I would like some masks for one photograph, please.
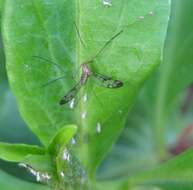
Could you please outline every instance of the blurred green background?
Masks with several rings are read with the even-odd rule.
[[[144,85],[130,114],[129,114],[126,126],[119,139],[99,169],[97,177],[102,180],[107,179],[118,178],[122,176],[128,176],[144,169],[151,168],[159,162],[162,154],[168,153],[168,158],[184,151],[187,148],[191,147],[193,143],[192,132],[193,119],[192,118],[193,111],[192,94],[193,89],[191,86],[192,78],[191,73],[193,68],[192,64],[193,56],[192,50],[193,42],[193,26],[191,25],[193,13],[193,0],[174,0],[172,4],[172,13],[164,53],[164,60],[161,67],[154,73]],[[0,141],[15,143],[40,144],[40,142],[26,126],[20,115],[17,107],[16,100],[9,87],[5,66],[5,59],[1,37],[0,40]],[[32,181],[35,180],[23,169],[18,167],[17,164],[11,164],[1,160],[0,165],[1,170],[0,177],[5,175],[3,171],[20,178]],[[180,77],[187,75],[186,77]]]
[[[20,115],[17,107],[16,100],[10,88],[9,89],[8,79],[6,74],[5,61],[5,56],[3,50],[2,38],[0,38],[0,92],[0,141],[14,143],[40,144],[39,143],[39,141],[36,137],[27,127],[22,119]],[[0,160],[0,168],[5,171],[15,176],[21,177],[25,177],[25,175],[28,179],[32,179],[28,176],[28,178],[26,175],[26,171],[24,169],[20,168],[15,164],[7,162]]]

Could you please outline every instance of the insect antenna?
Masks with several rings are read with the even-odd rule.
[[[64,71],[64,68],[60,65],[54,62],[49,60],[49,59],[44,58],[40,56],[33,56],[31,57],[36,58],[44,61],[52,64],[56,66],[60,69]],[[62,79],[67,75],[63,75],[59,77],[51,80],[42,85],[41,87],[45,87],[53,83],[58,81],[58,80]]]

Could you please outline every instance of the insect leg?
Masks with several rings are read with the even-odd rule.
[[[53,83],[58,81],[59,80],[65,78],[63,77],[67,77],[64,75],[62,76],[49,81],[41,86],[44,87],[45,87]]]
[[[102,47],[95,55],[91,60],[93,60],[99,56],[109,44],[123,32],[123,30],[120,30],[120,31],[111,37]]]
[[[86,47],[84,42],[82,38],[81,37],[80,31],[79,30],[75,22],[74,23],[78,37],[83,47]]]
[[[34,58],[39,59],[52,64],[58,67],[58,68],[63,70],[63,67],[60,65],[54,62],[49,60],[49,59],[44,58],[40,56],[32,56],[32,58]]]

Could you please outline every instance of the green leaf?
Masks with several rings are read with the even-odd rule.
[[[191,66],[192,54],[187,52],[189,52],[193,43],[191,36],[192,34],[192,27],[188,24],[192,17],[192,12],[193,10],[192,1],[173,1],[172,6],[172,12],[169,27],[167,40],[165,46],[164,57],[163,64],[158,72],[155,73],[145,85],[135,105],[135,107],[130,114],[127,123],[127,128],[123,132],[120,143],[116,145],[113,151],[105,163],[110,162],[105,169],[100,172],[100,178],[114,177],[130,175],[153,166],[161,160],[168,159],[169,150],[172,144],[176,143],[176,134],[178,138],[181,131],[192,122],[192,112],[187,115],[181,114],[182,98],[181,94],[186,86],[188,86],[191,81],[192,75],[192,70]],[[189,104],[190,109],[193,104]],[[187,45],[182,47],[182,44]]]
[[[192,53],[184,53],[190,51],[192,42],[192,27],[188,24],[192,17],[193,6],[192,5],[192,1],[173,1],[171,21],[170,21],[168,35],[165,47],[165,61],[161,68],[146,84],[134,108],[130,114],[128,119],[127,128],[123,132],[119,142],[115,147],[100,172],[100,178],[117,178],[121,176],[133,175],[145,169],[151,168],[163,160],[163,149],[165,153],[164,159],[168,159],[168,156],[171,145],[175,145],[181,132],[188,126],[192,124],[192,113],[193,103],[189,104],[190,111],[184,115],[181,111],[182,101],[183,96],[181,94],[184,90],[183,88],[191,82],[192,74],[191,66],[192,62]],[[189,179],[191,175],[187,170],[176,172],[177,168],[184,164],[176,164],[176,168],[165,171],[166,175],[166,179],[160,179],[156,180],[164,183],[160,184],[158,183],[161,189],[165,190],[184,189],[192,189],[192,181]],[[167,175],[174,171],[176,174],[176,179],[168,182]],[[161,117],[159,121],[161,125],[155,124],[155,116],[159,115],[161,112]],[[151,189],[150,187],[139,187],[138,190]],[[187,42],[189,45],[185,47],[182,47],[183,42]],[[159,85],[161,84],[160,80],[164,80],[164,88]],[[188,176],[186,181],[180,181],[182,176],[182,180],[186,175]],[[155,102],[156,97],[162,100],[161,102]],[[182,163],[191,163],[193,160],[185,161]],[[166,72],[169,72],[166,79],[162,76],[165,76]],[[156,172],[150,174],[156,178]],[[172,65],[171,70],[167,70],[167,68]],[[192,140],[191,134],[189,134],[188,138]],[[155,130],[156,127],[160,127],[160,130]],[[156,182],[153,189],[156,189]],[[177,54],[175,49],[179,49]],[[176,73],[185,73],[183,74],[174,74]],[[174,82],[170,81],[175,78]],[[159,171],[160,167],[155,170]],[[175,58],[180,56],[180,59]],[[181,86],[183,82],[184,87]],[[181,146],[181,152],[183,149]],[[144,171],[144,177],[146,174]],[[171,60],[171,62],[166,61]]]
[[[5,61],[3,48],[1,36],[0,34],[0,61],[1,59],[0,66],[0,81],[3,81],[4,80],[6,75],[5,74]]]
[[[5,0],[0,0],[0,22],[1,20],[3,11]]]
[[[192,33],[192,26],[188,24],[190,22],[193,9],[193,2],[189,0],[187,1],[173,1],[172,6],[172,12],[170,21],[169,26],[168,34],[165,47],[163,63],[160,69],[152,79],[148,82],[150,83],[146,85],[145,93],[142,94],[144,99],[143,103],[146,108],[146,113],[148,113],[147,118],[154,129],[154,137],[156,149],[159,158],[163,159],[163,157],[167,156],[167,143],[169,143],[164,140],[170,135],[166,133],[171,131],[171,125],[175,127],[172,135],[174,135],[174,131],[182,127],[182,124],[185,120],[184,116],[181,113],[181,105],[182,103],[179,96],[184,90],[186,88],[191,84],[193,80],[192,72],[193,66],[192,61],[191,47],[193,42]],[[170,138],[168,141],[171,142]],[[173,123],[175,119],[175,123]],[[172,117],[176,118],[174,119]]]
[[[143,184],[148,186],[159,187],[168,190],[172,189],[179,190],[185,189],[187,190],[191,190],[193,186],[193,182],[192,177],[193,173],[192,169],[193,165],[192,163],[193,149],[190,149],[184,153],[160,165],[155,168],[137,175],[129,180],[129,183],[134,184],[138,184],[143,186]]]
[[[18,110],[15,99],[10,89],[8,84],[5,66],[5,60],[2,42],[0,38],[0,93],[0,141],[5,141],[14,143],[19,142],[30,144],[40,144],[38,140],[37,139],[26,126],[18,112]],[[13,133],[13,131],[17,131],[17,133]]]
[[[71,37],[67,35],[73,26],[69,25],[71,14],[73,3],[70,2],[68,6],[62,1],[58,0],[54,2],[50,1],[34,1],[26,2],[18,0],[13,2],[8,0],[5,5],[4,27],[4,40],[7,59],[7,67],[10,83],[16,95],[22,115],[29,126],[39,137],[44,144],[48,145],[58,129],[68,123],[70,114],[64,109],[59,107],[58,103],[59,101],[59,97],[62,97],[66,89],[62,87],[62,83],[51,86],[47,88],[43,88],[42,85],[47,82],[52,78],[64,74],[59,69],[54,67],[53,65],[34,58],[33,56],[38,55],[49,59],[56,62],[56,58],[53,59],[52,54],[58,58],[57,62],[68,64],[68,61],[66,55],[64,57],[64,49],[62,40],[59,39],[64,37],[64,43],[66,48],[70,48],[73,44],[65,40],[71,39]],[[15,61],[12,60],[13,52],[17,58]],[[20,19],[20,28],[15,24]],[[15,12],[15,6],[21,10]],[[62,30],[64,25],[70,27]],[[54,37],[56,29],[58,38]],[[70,77],[68,80],[73,81]],[[44,23],[47,19],[48,23]],[[31,22],[31,26],[27,25]],[[18,39],[22,40],[19,43]],[[50,15],[48,18],[46,14]],[[12,42],[8,43],[10,39]]]
[[[23,180],[21,180],[17,178],[7,174],[4,172],[0,170],[0,178],[1,190],[19,190],[23,189],[32,190],[49,190],[51,189],[43,185],[31,183]]]
[[[26,1],[18,0],[7,0],[5,6],[5,13],[3,25],[3,34],[5,46],[8,73],[11,86],[16,96],[21,113],[28,125],[46,146],[56,134],[59,128],[63,127],[65,124],[77,122],[79,127],[79,154],[84,164],[89,170],[92,176],[97,166],[107,153],[119,135],[124,125],[129,110],[132,105],[138,91],[142,84],[160,63],[160,58],[166,32],[170,6],[168,0],[153,0],[140,2],[136,0],[127,2],[122,0],[113,2],[112,6],[108,8],[103,5],[101,1],[95,0],[91,1],[87,0],[79,2],[75,1],[49,0]],[[88,60],[98,52],[101,47],[114,35],[122,30],[122,34],[112,41],[90,66],[94,72],[97,72],[124,82],[124,87],[119,89],[106,89],[103,87],[97,86],[93,80],[89,80],[85,87],[79,94],[79,103],[75,111],[69,109],[67,105],[60,107],[58,102],[64,95],[77,82],[71,77],[73,72],[79,68],[80,64]],[[64,82],[59,81],[44,88],[40,87],[50,80],[65,74]],[[36,55],[41,56],[55,62],[64,68],[62,70],[53,65],[41,60],[33,59]],[[75,29],[74,23],[75,21],[85,47],[82,46]],[[85,103],[82,97],[87,94],[88,99]]]
[[[105,35],[103,33],[104,27],[101,23],[96,21],[96,27],[101,29],[96,35],[99,40],[108,39],[109,38],[104,36],[112,36],[109,31],[114,31],[113,29],[117,24],[119,29],[131,22],[128,18],[133,18],[132,21],[136,20],[139,16],[144,15],[150,10],[154,12],[154,16],[147,17],[141,22],[139,22],[132,26],[125,29],[122,35],[113,41],[111,48],[107,48],[101,57],[97,59],[95,68],[98,72],[104,74],[105,72],[107,76],[114,76],[124,82],[124,88],[115,90],[103,89],[96,86],[95,91],[97,98],[94,96],[92,102],[87,106],[81,107],[81,113],[88,112],[88,117],[86,121],[82,120],[83,126],[87,126],[85,133],[89,131],[91,137],[88,149],[83,146],[83,151],[85,150],[84,156],[88,150],[89,157],[83,157],[83,159],[89,162],[85,164],[90,167],[91,174],[94,171],[101,160],[115,141],[124,126],[128,111],[132,105],[137,93],[143,82],[152,71],[159,65],[160,61],[159,60],[167,26],[167,20],[166,18],[169,14],[169,8],[168,1],[158,1],[159,7],[156,7],[155,2],[150,1],[136,7],[137,1],[128,3],[117,3],[117,7],[112,6],[112,10],[105,12],[99,13],[100,17],[104,19],[104,25],[108,23],[110,18],[112,17],[114,21],[112,25],[109,25]],[[84,22],[88,23],[87,27],[83,28],[86,34],[86,29],[90,29],[94,33],[95,29],[88,27],[93,24],[92,17],[85,17],[88,19]],[[99,9],[93,10],[84,11],[86,16],[89,12],[91,15],[99,10],[100,12],[100,6]],[[118,9],[122,14],[122,21],[115,13]],[[101,133],[97,135],[97,126],[101,125]],[[136,9],[139,11],[137,15],[130,10]],[[90,41],[90,49],[92,50],[93,43]],[[95,7],[93,4],[88,7]],[[124,5],[124,10],[120,8]],[[148,56],[150,51],[152,56]],[[142,47],[144,43],[146,47]],[[121,24],[118,25],[118,20]],[[144,26],[149,26],[148,29]],[[159,34],[154,31],[159,31]]]
[[[130,190],[128,187],[128,183],[124,180],[115,180],[111,181],[103,181],[97,184],[96,183],[94,189],[99,190],[107,189],[108,190]]]
[[[169,29],[167,40],[167,47],[166,45],[164,64],[162,65],[162,69],[160,79],[158,82],[159,86],[160,93],[161,92],[160,96],[162,96],[163,102],[163,106],[168,106],[167,103],[172,101],[177,94],[183,90],[192,83],[193,79],[192,72],[193,68],[193,64],[191,60],[192,60],[193,56],[191,51],[193,39],[192,33],[193,27],[189,24],[191,20],[192,12],[193,8],[192,7],[193,3],[191,0],[185,1],[187,2],[179,1],[173,2],[173,13],[171,19],[171,26]]]
[[[112,150],[99,168],[97,172],[97,179],[100,181],[116,179],[124,178],[130,176],[135,175],[135,174],[153,167],[157,164],[158,160],[155,153],[154,146],[154,139],[152,136],[153,133],[151,128],[149,127],[147,122],[143,117],[140,112],[145,113],[141,108],[135,105],[135,107],[131,112],[127,121],[126,126],[121,135],[118,142],[114,145]]]
[[[45,172],[53,172],[54,168],[53,166],[52,157],[50,155],[46,154],[44,155],[27,155],[22,161],[22,163],[28,164],[29,166],[38,171]]]
[[[74,125],[67,125],[65,126],[60,129],[59,130],[56,135],[55,135],[48,148],[50,153],[56,155],[59,150],[59,149],[64,150],[65,147],[69,142],[75,134],[77,130],[77,127]]]
[[[157,97],[153,105],[155,105],[154,109],[155,117],[155,123],[157,134],[155,137],[157,140],[157,148],[160,152],[160,155],[164,154],[165,145],[164,141],[166,130],[166,123],[170,115],[169,111],[173,110],[172,104],[175,100],[177,96],[183,90],[192,83],[193,77],[191,72],[193,68],[192,59],[192,55],[191,50],[193,41],[192,34],[192,26],[188,24],[191,20],[193,2],[189,0],[187,1],[173,1],[173,11],[171,18],[171,22],[166,43],[167,45],[165,50],[164,63],[161,68],[160,77],[154,85],[158,87],[155,90],[155,97]]]
[[[23,160],[27,155],[34,154],[38,154],[40,155],[45,153],[45,152],[44,148],[41,148],[37,146],[22,144],[14,144],[2,143],[1,141],[0,146],[0,158],[8,161],[15,162],[19,162]]]
[[[75,134],[78,128],[74,125],[67,125],[60,129],[51,142],[48,148],[49,151],[52,156],[54,155],[55,157],[56,170],[58,179],[58,185],[64,188],[68,189],[69,186],[73,189],[77,188],[82,189],[85,184],[86,177],[86,173],[84,169],[81,164],[72,150],[72,145],[69,145],[69,142]]]

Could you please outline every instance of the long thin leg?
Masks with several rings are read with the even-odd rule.
[[[88,62],[88,63],[91,62],[98,57],[111,42],[124,32],[125,29],[134,25],[143,20],[142,18],[145,18],[146,16],[150,16],[153,14],[148,13],[147,14],[143,16],[138,18],[129,24],[127,25],[121,30],[114,35],[103,45],[101,49],[99,49],[99,50]]]
[[[78,38],[80,41],[81,45],[85,48],[86,46],[82,38],[79,30],[76,23],[74,22],[75,27],[77,34]],[[75,72],[74,76],[75,75],[79,72],[81,66],[79,66]]]
[[[57,82],[57,81],[66,77],[66,75],[64,75],[62,76],[49,81],[46,83],[41,86],[44,87],[45,87],[55,82]]]
[[[104,119],[105,112],[104,109],[105,111],[103,104],[100,99],[97,95],[95,91],[95,89],[94,85],[90,88],[92,88],[91,91],[94,96],[100,107],[101,112],[103,116],[102,115],[103,119]],[[100,123],[101,125],[101,122],[105,121],[103,120],[101,120]],[[98,130],[96,127],[96,132]]]
[[[75,22],[74,23],[78,37],[82,45],[82,46],[86,47],[84,42],[82,38],[81,37],[80,31],[79,30]]]
[[[109,44],[123,32],[123,30],[120,31],[111,37],[102,47],[95,55],[92,59],[93,60],[98,57]]]
[[[42,60],[46,62],[48,62],[58,67],[58,68],[63,70],[63,67],[60,65],[54,62],[49,60],[49,59],[44,58],[40,56],[39,56],[35,55],[37,56],[32,56],[32,58],[36,58]]]

